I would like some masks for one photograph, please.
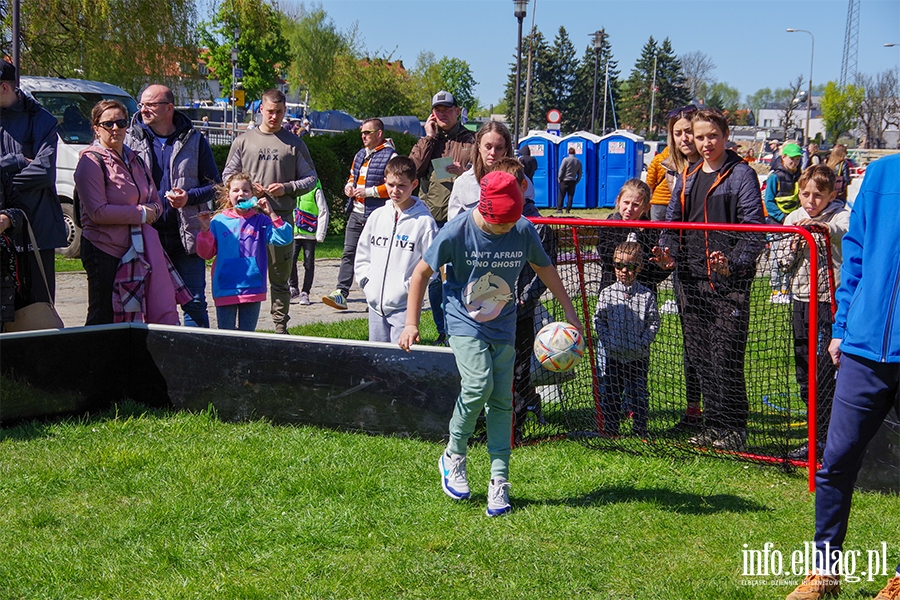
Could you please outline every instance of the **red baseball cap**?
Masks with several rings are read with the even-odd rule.
[[[524,201],[522,193],[516,178],[510,173],[495,171],[487,174],[482,178],[480,199],[478,205],[478,209],[485,221],[494,224],[515,223],[522,215]]]

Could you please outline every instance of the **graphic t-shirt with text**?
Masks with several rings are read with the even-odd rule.
[[[481,230],[474,222],[472,210],[447,222],[424,255],[425,262],[435,271],[442,265],[447,265],[445,282],[447,329],[450,335],[474,337],[492,344],[514,344],[516,319],[515,282],[526,262],[541,267],[550,265],[551,261],[541,245],[539,237],[531,222],[521,217],[513,229],[502,235],[491,235]]]

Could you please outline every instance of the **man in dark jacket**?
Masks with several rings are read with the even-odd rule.
[[[174,107],[174,96],[170,89],[162,85],[150,85],[141,95],[140,113],[135,114],[126,138],[126,144],[138,153],[152,172],[164,213],[152,225],[158,230],[163,247],[193,296],[193,300],[184,306],[184,323],[188,326],[209,327],[206,296],[206,265],[204,260],[196,254],[196,236],[200,229],[197,213],[208,210],[215,195],[215,185],[221,181],[209,143],[201,133],[193,128],[191,121]]]
[[[0,170],[11,176],[34,232],[48,285],[32,285],[34,301],[55,301],[55,271],[54,260],[55,248],[67,246],[67,232],[55,186],[56,182],[57,120],[39,104],[16,88],[16,67],[5,61],[0,61]],[[28,252],[30,271],[36,275],[39,271],[34,253]]]
[[[475,145],[475,134],[464,127],[459,121],[461,110],[454,96],[445,90],[433,95],[432,104],[433,109],[424,126],[426,136],[418,140],[410,153],[410,158],[416,163],[420,198],[430,210],[439,228],[447,222],[449,197],[453,186],[454,178],[465,172],[471,161],[472,149]],[[428,285],[429,302],[438,333],[438,342],[443,343],[446,338],[443,310],[443,298],[441,278],[437,277]],[[434,159],[451,157],[454,162],[437,173],[432,163]]]

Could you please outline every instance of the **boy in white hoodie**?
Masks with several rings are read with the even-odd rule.
[[[415,163],[406,156],[395,156],[385,166],[385,183],[391,202],[375,210],[367,220],[358,244],[354,269],[356,281],[364,291],[369,308],[369,341],[397,343],[405,325],[409,282],[414,269],[438,232],[436,223],[427,207],[412,192],[418,184]]]

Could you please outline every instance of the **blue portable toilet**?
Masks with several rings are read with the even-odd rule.
[[[558,163],[557,156],[559,137],[543,131],[530,131],[528,136],[519,141],[519,152],[523,147],[528,146],[532,157],[536,159],[537,165],[532,182],[535,188],[535,205],[540,208],[556,206]]]
[[[589,132],[583,131],[577,131],[562,138],[559,143],[557,166],[568,156],[568,151],[571,146],[575,149],[575,157],[582,163],[582,179],[576,187],[573,199],[573,208],[595,208],[597,204],[597,162],[596,147],[602,138]]]
[[[602,137],[597,146],[598,150],[598,168],[597,173],[598,207],[614,207],[618,193],[626,181],[633,178],[640,178],[643,165],[644,138],[623,130],[617,130]]]

